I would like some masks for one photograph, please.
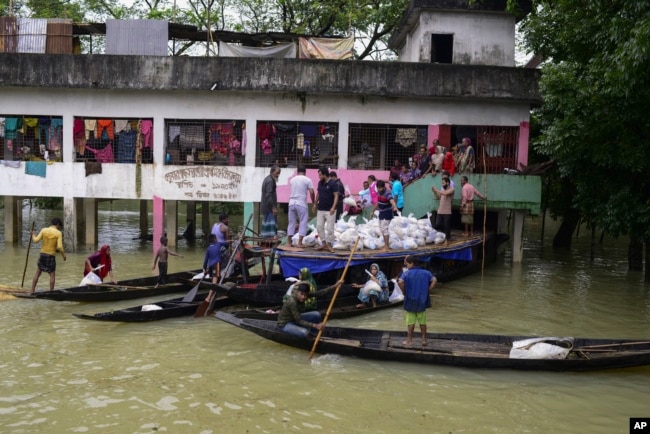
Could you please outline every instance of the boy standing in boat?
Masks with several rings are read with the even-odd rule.
[[[398,210],[392,194],[385,186],[385,182],[382,180],[377,180],[377,202],[375,206],[375,210],[379,209],[379,227],[384,239],[385,243],[384,247],[380,251],[389,251],[389,226],[394,214],[397,214]]]
[[[51,226],[42,229],[36,237],[31,229],[30,233],[33,242],[37,243],[43,240],[43,243],[37,265],[37,269],[32,282],[31,295],[36,291],[36,286],[42,272],[47,272],[50,276],[49,282],[50,284],[50,291],[54,290],[55,282],[56,260],[56,251],[60,252],[65,262],[66,258],[62,242],[62,235],[61,231],[62,225],[62,221],[58,218],[51,219]]]
[[[305,312],[305,302],[309,294],[310,288],[309,284],[305,283],[298,283],[291,295],[284,303],[278,317],[277,323],[280,330],[286,333],[305,338],[311,333],[315,334],[324,327],[321,321],[321,314],[317,311],[309,311]]]
[[[183,256],[175,252],[168,249],[167,245],[168,241],[167,237],[163,236],[160,240],[161,245],[156,254],[153,265],[152,270],[155,270],[157,264],[159,269],[159,274],[157,283],[155,287],[166,284],[167,282],[168,260],[169,255],[173,256],[177,256],[183,258]]]
[[[405,258],[404,264],[407,268],[398,279],[398,284],[404,295],[404,309],[406,312],[407,340],[403,342],[403,345],[409,346],[411,345],[416,322],[419,323],[422,337],[422,346],[427,345],[427,340],[426,309],[431,307],[430,293],[435,286],[437,281],[434,275],[429,271],[419,267],[419,261],[415,256],[410,255]]]

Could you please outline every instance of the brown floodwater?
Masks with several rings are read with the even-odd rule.
[[[143,324],[106,323],[76,319],[71,313],[92,313],[136,305],[166,297],[97,304],[18,299],[0,302],[0,433],[105,433],[342,432],[523,433],[628,432],[629,417],[650,417],[646,399],[650,383],[650,367],[586,373],[555,373],[482,370],[362,360],[328,354],[308,359],[308,353],[271,342],[210,317],[177,319]],[[627,272],[626,242],[607,238],[596,250],[594,263],[590,263],[587,233],[581,234],[570,251],[555,251],[549,247],[554,225],[548,224],[545,243],[540,243],[540,218],[526,219],[524,262],[511,265],[509,251],[481,273],[440,286],[427,317],[430,331],[650,339],[650,292],[641,272]],[[99,213],[99,242],[112,245],[115,277],[121,279],[151,274],[152,244],[138,240],[138,204],[119,201],[103,203]],[[4,243],[4,226],[0,219],[0,283],[19,286],[25,265],[27,234],[19,246]],[[399,308],[332,323],[338,325],[404,330],[403,311]],[[77,285],[81,279],[84,259],[92,249],[82,248],[69,254],[66,263],[58,259],[57,287]],[[170,257],[170,272],[201,267],[205,245],[201,239],[191,245],[182,240],[176,248],[185,258]],[[24,209],[23,221],[43,226],[56,212]],[[28,286],[35,269],[39,246],[32,246],[26,280]],[[41,277],[39,288],[46,288],[47,275]]]

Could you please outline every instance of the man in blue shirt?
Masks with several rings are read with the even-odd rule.
[[[420,328],[422,336],[422,345],[427,346],[427,340],[426,309],[431,307],[430,293],[435,286],[437,281],[434,275],[429,271],[420,267],[419,259],[411,254],[405,258],[404,264],[407,269],[398,279],[398,284],[404,295],[404,309],[406,312],[407,340],[402,343],[408,346],[412,344],[412,339],[416,322],[420,323]]]
[[[399,178],[399,175],[391,172],[389,179],[391,183],[391,192],[395,201],[397,208],[401,214],[404,206],[404,199],[403,186]]]

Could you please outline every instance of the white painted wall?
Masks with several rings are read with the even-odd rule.
[[[155,195],[167,200],[198,200],[259,202],[262,180],[268,173],[268,168],[254,168],[256,120],[291,121],[309,121],[339,123],[339,155],[346,156],[348,123],[401,124],[410,125],[419,124],[496,125],[516,126],[529,119],[529,106],[525,103],[485,102],[468,102],[444,100],[365,98],[338,96],[308,96],[304,113],[301,101],[294,95],[218,92],[106,91],[71,89],[48,89],[4,88],[0,104],[0,114],[20,114],[32,116],[63,116],[64,127],[63,162],[47,165],[47,178],[25,175],[24,163],[18,170],[0,164],[0,196],[45,196],[71,198],[99,198],[150,199]],[[136,195],[135,164],[102,164],[102,175],[85,176],[85,164],[72,162],[74,154],[72,125],[74,116],[108,118],[154,118],[154,162],[164,162],[164,119],[244,119],[247,125],[247,145],[246,167],[220,167],[225,170],[205,176],[204,169],[212,166],[167,166],[155,163],[142,165],[141,197]],[[283,170],[279,185],[286,185],[293,171]],[[340,158],[339,164],[345,168],[347,158]],[[197,193],[207,193],[208,197],[197,197]],[[228,198],[218,196],[227,192]]]
[[[474,13],[443,11],[423,11],[420,15],[418,24],[409,35],[404,46],[400,51],[399,61],[408,62],[420,62],[427,63],[431,62],[431,37],[432,33],[453,34],[454,39],[453,52],[453,64],[462,64],[502,66],[515,67],[515,17],[504,13]]]

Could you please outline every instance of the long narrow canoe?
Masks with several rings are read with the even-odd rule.
[[[195,270],[168,274],[168,284],[156,286],[158,276],[150,276],[124,280],[114,284],[89,285],[72,287],[50,291],[38,291],[33,294],[14,294],[18,297],[32,299],[44,299],[58,301],[71,301],[94,302],[123,300],[154,296],[188,291],[195,285],[189,279],[199,272]]]
[[[198,293],[193,301],[184,302],[182,297],[128,308],[97,313],[92,315],[73,313],[77,318],[90,320],[124,322],[140,322],[155,321],[193,315],[201,302],[207,297],[208,293]],[[225,307],[234,303],[227,296],[221,296],[216,298],[214,303],[215,309]],[[152,310],[148,310],[152,305],[156,307]]]
[[[409,345],[405,344],[406,331],[396,331],[335,327],[327,325],[315,350],[320,353],[330,353],[369,359],[477,368],[553,371],[581,371],[623,368],[650,365],[650,340],[569,338],[537,338],[530,336],[516,336],[454,333],[428,333],[426,345],[421,342],[419,333],[414,334],[414,339]],[[280,331],[275,321],[242,319],[220,310],[215,316],[219,319],[275,342],[309,351],[313,348],[314,340],[297,337]],[[539,344],[559,346],[566,352],[565,358],[512,358],[513,347],[533,339]]]
[[[262,283],[258,284],[252,283],[244,284],[240,284],[227,289],[223,288],[227,296],[239,303],[257,306],[270,306],[282,304],[284,295],[286,294],[292,282],[279,281],[266,284]],[[356,296],[360,290],[354,287],[350,284],[343,284],[339,291],[339,297]],[[322,300],[330,300],[333,295],[333,290],[322,298]],[[322,284],[319,288],[323,288]]]
[[[361,303],[356,296],[345,297],[337,298],[333,307],[329,315],[329,319],[339,319],[352,317],[402,305],[404,300],[378,304],[376,307],[366,306],[357,309],[357,305]],[[258,319],[265,320],[276,321],[281,307],[277,306],[230,311],[230,313],[240,318]],[[318,300],[316,309],[324,316],[329,306],[330,300]]]

